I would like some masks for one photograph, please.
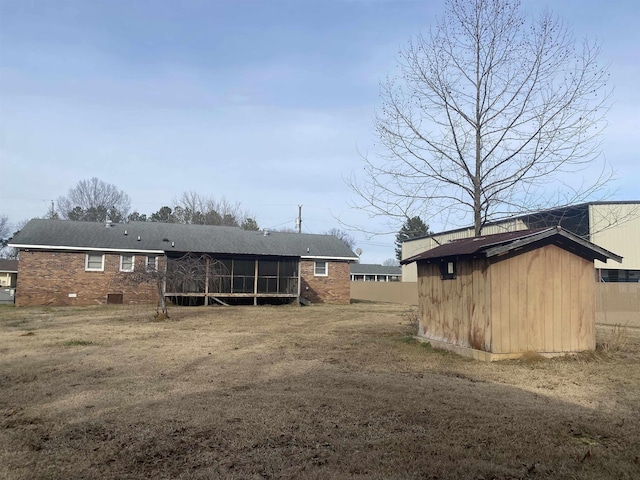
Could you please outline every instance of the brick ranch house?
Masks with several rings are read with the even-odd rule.
[[[165,285],[165,297],[176,303],[193,305],[214,303],[249,304],[302,302],[344,304],[350,303],[350,263],[359,260],[350,248],[335,236],[261,231],[246,231],[236,227],[173,224],[149,222],[132,222],[123,224],[33,219],[12,239],[11,246],[19,249],[19,280],[16,291],[16,306],[51,305],[76,305],[81,306],[111,303],[138,304],[158,302],[159,292],[155,281],[128,281],[143,272],[159,272]],[[186,266],[194,272],[191,278],[183,276],[177,281],[171,272],[184,271]]]

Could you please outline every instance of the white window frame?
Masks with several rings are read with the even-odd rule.
[[[135,257],[134,255],[130,255],[122,254],[120,257],[120,271],[123,272],[133,272],[135,267]],[[131,259],[131,267],[125,269],[123,265],[125,256],[126,257],[130,257]]]
[[[328,271],[329,265],[328,261],[314,261],[314,276],[328,276]],[[318,272],[318,265],[320,264],[324,264],[324,273]]]
[[[145,268],[147,272],[157,271],[158,265],[158,256],[156,255],[147,255],[145,259]],[[150,258],[154,258],[154,263],[151,269],[150,268]]]
[[[105,254],[103,253],[87,253],[85,256],[85,271],[104,271],[105,259]],[[92,257],[96,257],[98,256],[102,257],[101,258],[101,266],[98,268],[89,267],[89,258]]]

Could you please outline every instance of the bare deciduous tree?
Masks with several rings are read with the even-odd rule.
[[[183,192],[181,196],[174,200],[175,207],[174,212],[177,216],[183,215],[178,223],[191,223],[215,225],[238,226],[248,218],[253,218],[246,210],[244,210],[239,202],[231,203],[224,197],[219,200],[212,197],[203,195],[193,191]]]
[[[352,251],[355,245],[355,240],[350,234],[343,230],[337,228],[333,228],[324,233],[327,235],[332,235],[343,241]]]
[[[4,215],[0,215],[0,242],[4,242],[2,243],[2,247],[8,239],[10,232],[9,221],[8,216]]]
[[[224,197],[220,200],[202,195],[193,191],[185,192],[178,198],[173,199],[174,209],[164,206],[159,210],[149,216],[151,221],[170,223],[214,225],[233,226],[246,226],[250,229],[257,229],[257,224],[251,214],[242,208],[240,203],[231,204]]]
[[[393,266],[395,267],[400,266],[400,263],[398,259],[396,258],[389,258],[385,260],[382,263],[383,266]]]
[[[12,255],[9,254],[9,249],[7,246],[9,239],[11,230],[10,228],[8,216],[4,215],[0,215],[0,258],[8,258]]]
[[[9,247],[8,244],[13,236],[28,223],[28,220],[23,220],[13,227],[9,222],[8,216],[4,215],[0,215],[0,258],[9,259],[17,259],[19,252],[18,248]]]
[[[58,198],[57,203],[59,215],[64,219],[91,221],[104,221],[108,219],[114,222],[120,222],[127,218],[131,203],[130,197],[123,191],[118,189],[115,185],[106,183],[93,176],[91,179],[79,181],[77,185],[69,190],[68,194]]]
[[[147,261],[143,264],[135,264],[132,272],[121,272],[114,280],[114,282],[119,282],[125,285],[135,287],[139,285],[149,284],[155,286],[156,292],[158,296],[158,307],[157,316],[161,315],[165,318],[169,318],[167,303],[165,294],[167,277],[166,259],[163,257],[155,257],[155,265]]]
[[[157,257],[155,264],[144,263],[143,269],[137,264],[132,272],[123,272],[117,277],[120,282],[133,286],[148,284],[154,285],[159,299],[159,308],[158,315],[169,318],[166,294],[205,294],[207,285],[212,291],[217,291],[223,275],[228,275],[229,273],[223,264],[207,255],[187,253],[177,258]]]
[[[400,221],[416,215],[445,218],[453,214],[465,222],[472,215],[477,236],[487,221],[507,215],[587,200],[602,188],[612,175],[605,163],[596,178],[567,180],[566,172],[577,172],[593,166],[600,154],[599,133],[603,126],[609,100],[607,68],[598,62],[599,45],[585,41],[578,47],[566,25],[546,13],[529,23],[518,0],[448,0],[444,17],[427,36],[419,36],[399,53],[400,74],[381,84],[382,109],[375,117],[375,127],[384,151],[373,159],[365,157],[365,180],[352,176],[348,181],[356,195],[356,205],[375,216],[383,216]]]

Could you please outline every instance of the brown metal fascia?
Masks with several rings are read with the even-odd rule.
[[[560,230],[558,234],[576,243],[592,252],[597,259],[606,262],[607,259],[611,259],[621,263],[623,258],[597,245],[585,240],[580,237],[565,230]],[[598,258],[598,254],[602,257],[603,258]]]
[[[522,247],[542,240],[551,238],[558,235],[581,247],[582,252],[578,252],[577,249],[572,248],[559,242],[561,247],[569,251],[574,249],[574,253],[585,258],[596,259],[604,262],[608,259],[614,259],[620,264],[623,258],[586,240],[578,236],[559,227],[557,227],[514,241],[510,243],[485,250],[486,257],[503,255]]]
[[[557,229],[549,229],[544,231],[515,240],[509,243],[500,245],[495,247],[484,250],[486,257],[491,257],[505,254],[513,250],[550,237],[558,233]]]

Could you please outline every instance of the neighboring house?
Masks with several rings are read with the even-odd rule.
[[[18,261],[14,260],[0,259],[0,303],[14,303],[15,297],[15,289],[17,281],[18,265]]]
[[[402,261],[403,264],[416,263],[418,272],[419,321],[418,337],[438,348],[448,349],[467,356],[487,361],[518,357],[527,352],[535,352],[548,356],[595,349],[595,284],[593,276],[593,260],[605,263],[609,258],[621,262],[622,258],[563,229],[557,227],[521,231],[456,240]]]
[[[18,261],[16,260],[0,259],[0,287],[5,288],[15,288],[17,280],[18,268]]]
[[[354,263],[350,265],[351,281],[383,282],[401,281],[402,269],[400,266],[386,266],[374,264],[366,264]]]
[[[551,209],[492,222],[483,227],[482,234],[486,235],[546,227],[560,226],[582,238],[598,245],[605,249],[619,253],[624,258],[621,265],[608,266],[599,260],[594,262],[596,280],[606,282],[640,282],[640,249],[638,245],[640,237],[640,201],[623,201],[621,202],[592,202],[566,207]],[[475,236],[473,226],[443,232],[405,241],[402,246],[402,258],[406,259],[451,241]],[[403,282],[417,282],[417,272],[415,264],[403,265]]]
[[[234,227],[138,222],[119,224],[36,219],[29,222],[12,240],[11,245],[20,250],[20,283],[16,297],[16,305],[89,305],[107,303],[143,303],[158,302],[158,291],[153,282],[131,284],[132,274],[155,269],[166,273],[166,297],[178,303],[207,304],[217,301],[238,304],[283,303],[302,299],[314,303],[329,303],[346,304],[350,302],[349,277],[349,264],[359,258],[336,236],[260,231],[247,231]],[[188,254],[199,262],[196,269],[201,277],[192,281],[172,282],[170,272],[177,271],[185,265]]]

